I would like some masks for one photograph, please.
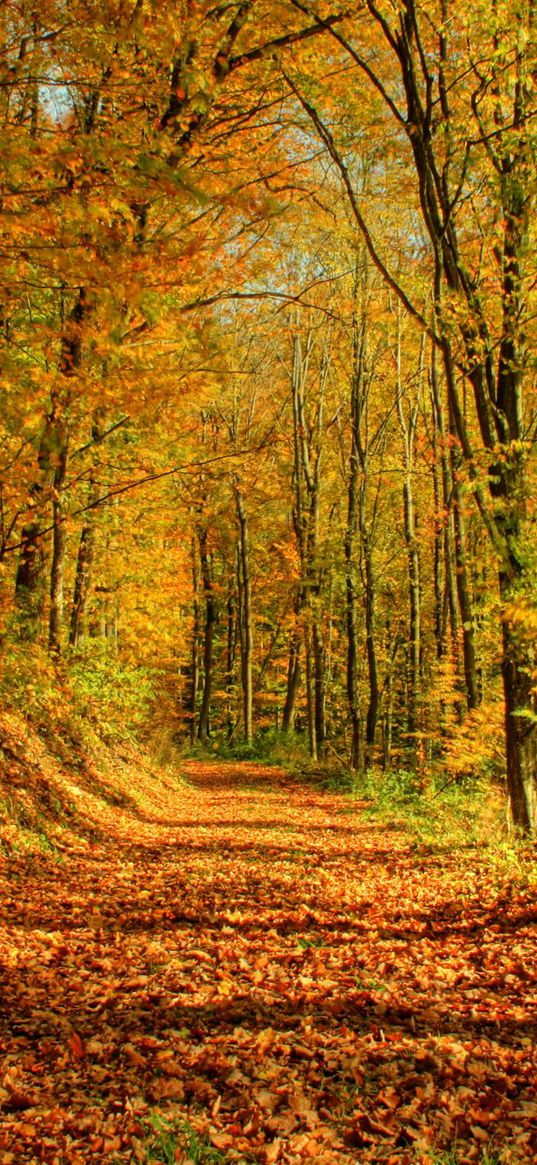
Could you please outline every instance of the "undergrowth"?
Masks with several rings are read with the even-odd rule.
[[[145,804],[144,773],[148,779],[148,789],[154,790],[154,779],[164,795],[166,790],[182,782],[177,754],[168,749],[165,755],[155,756],[146,728],[153,696],[153,679],[105,654],[98,645],[53,661],[42,646],[19,643],[6,652],[0,674],[0,853],[11,856],[30,852],[61,861],[59,846],[93,838],[98,827],[88,817],[88,812],[135,811]],[[129,777],[134,767],[137,779]]]
[[[431,1165],[460,1165],[462,1159],[456,1147],[446,1151],[439,1155],[435,1155],[432,1160]],[[478,1165],[502,1165],[503,1157],[495,1152],[485,1149],[479,1159]]]
[[[146,1148],[148,1165],[175,1165],[178,1159],[186,1159],[194,1165],[223,1165],[227,1159],[218,1149],[214,1148],[206,1138],[200,1136],[192,1126],[185,1121],[169,1120],[154,1112],[146,1124]]]
[[[356,774],[341,766],[312,771],[313,779],[328,791],[344,794],[348,797],[348,806],[340,811],[350,814],[358,813],[367,820],[376,822],[386,830],[397,829],[409,836],[410,846],[417,852],[435,852],[480,850],[499,883],[508,880],[523,886],[537,884],[537,864],[535,860],[535,846],[528,840],[514,835],[509,829],[506,811],[504,791],[485,779],[447,780],[444,771],[425,780],[420,774],[407,770],[394,770],[387,772],[372,769],[363,774]]]
[[[119,661],[99,640],[89,640],[82,650],[69,650],[62,659],[52,659],[41,645],[26,643],[12,644],[4,655],[0,677],[0,699],[2,708],[20,713],[42,734],[53,733],[60,723],[63,737],[73,736],[76,742],[95,731],[108,744],[136,738],[149,721],[151,708],[156,696],[157,676],[146,669]]]
[[[295,734],[288,734],[271,728],[256,733],[250,743],[237,739],[230,740],[219,736],[212,739],[205,745],[198,741],[184,743],[181,754],[192,759],[206,760],[211,757],[219,760],[246,761],[290,769],[298,769],[308,764],[308,750],[306,738]]]

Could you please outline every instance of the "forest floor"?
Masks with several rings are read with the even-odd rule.
[[[84,777],[71,785],[71,800],[92,828],[84,836],[61,831],[36,854],[13,849],[3,867],[0,945],[4,979],[1,1022],[0,1155],[3,1165],[155,1162],[212,1165],[223,1162],[414,1163],[529,1163],[537,1159],[535,892],[495,876],[476,848],[418,844],[402,830],[374,823],[354,799],[302,785],[272,767],[190,762],[181,767],[185,779],[163,778],[152,797],[144,797],[124,766],[121,789],[99,800]]]

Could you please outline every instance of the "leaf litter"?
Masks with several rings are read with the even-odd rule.
[[[535,892],[497,879],[475,849],[416,854],[403,831],[385,830],[350,809],[348,799],[297,784],[273,768],[188,762],[186,784],[170,783],[153,799],[127,801],[122,809],[86,801],[97,827],[82,844],[58,840],[56,856],[12,854],[2,870],[0,1148],[3,1165],[143,1162],[337,1163],[386,1162],[390,1165],[436,1165],[440,1161],[527,1163],[537,1158]]]

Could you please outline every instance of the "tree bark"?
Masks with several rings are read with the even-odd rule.
[[[77,647],[84,641],[87,631],[87,610],[91,586],[95,546],[95,532],[97,516],[96,503],[98,499],[98,486],[95,479],[95,471],[93,467],[89,478],[88,499],[88,509],[81,532],[77,558],[70,624],[69,641],[70,646]],[[98,446],[103,437],[103,410],[100,408],[95,410],[92,422],[91,443]]]
[[[379,700],[379,688],[377,655],[375,633],[375,580],[370,542],[368,538],[363,543],[363,550],[365,574],[365,615],[366,649],[368,666],[369,688],[369,698],[366,719],[366,739],[367,751],[365,759],[366,767],[372,763],[374,756]]]
[[[21,538],[22,545],[15,579],[15,605],[17,613],[17,629],[21,639],[34,642],[38,637],[44,613],[45,589],[45,559],[41,531],[41,523],[38,519],[23,526]]]
[[[53,478],[53,536],[50,581],[49,637],[48,642],[49,650],[52,654],[60,655],[62,646],[61,641],[63,622],[64,598],[64,581],[67,534],[65,523],[65,505],[64,492],[67,468],[68,448],[68,435],[66,421],[55,427],[59,443],[56,455],[57,462]]]
[[[238,568],[240,591],[241,659],[241,677],[243,697],[243,718],[244,738],[247,744],[251,743],[253,734],[253,633],[251,583],[249,561],[248,523],[242,493],[236,483],[234,489],[237,517],[239,525]]]
[[[86,636],[87,616],[87,610],[91,584],[91,577],[94,554],[94,524],[93,511],[89,510],[89,519],[82,527],[78,549],[70,624],[69,643],[72,647],[79,647],[83,642]]]
[[[476,709],[479,704],[479,691],[477,677],[475,639],[475,626],[472,596],[470,586],[466,540],[465,503],[460,477],[462,468],[460,454],[457,446],[452,444],[451,449],[452,465],[454,530],[455,536],[456,582],[459,608],[462,626],[463,656],[467,709]]]
[[[217,615],[208,542],[207,530],[200,530],[198,535],[200,555],[200,566],[205,602],[205,619],[203,649],[203,683],[201,704],[199,714],[197,736],[202,744],[207,744],[210,734],[210,716],[213,675],[213,659],[214,637]]]
[[[312,416],[306,417],[305,389],[313,338],[308,334],[304,350],[300,338],[295,336],[293,346],[292,387],[294,459],[293,472],[295,492],[293,520],[299,555],[301,572],[296,601],[297,614],[302,616],[306,663],[306,678],[309,743],[312,760],[324,754],[326,734],[325,707],[325,657],[321,611],[322,573],[319,566],[318,556],[323,422],[323,395],[328,368],[324,353],[321,359],[319,376],[320,382]],[[288,704],[300,678],[299,655],[296,650],[288,675]],[[286,706],[284,725],[290,724],[289,710]]]
[[[505,716],[507,779],[511,819],[515,828],[527,834],[537,828],[537,789],[535,776],[537,769],[537,735],[535,727],[535,718],[537,714],[533,680],[535,666],[534,651],[528,646],[522,647],[519,635],[506,617],[503,623],[503,648],[502,673],[505,702]],[[507,603],[511,596],[511,581],[503,580],[505,598]]]
[[[293,730],[296,702],[301,680],[301,665],[300,660],[302,645],[301,637],[295,630],[291,635],[288,664],[287,676],[286,695],[282,720],[282,731],[287,734]],[[294,614],[300,613],[296,609]]]
[[[190,740],[193,745],[196,737],[196,717],[199,682],[199,653],[200,619],[199,586],[196,540],[193,536],[191,543],[193,610],[190,675],[190,687],[188,703],[188,710],[190,718]]]
[[[408,694],[407,699],[407,730],[412,751],[416,752],[417,736],[420,726],[421,650],[421,586],[419,548],[417,536],[413,486],[414,446],[419,399],[419,387],[405,414],[403,403],[403,387],[401,367],[401,313],[399,307],[398,314],[396,351],[397,381],[397,409],[403,442],[403,460],[404,472],[402,496],[404,533],[407,552],[408,573],[409,627],[407,655]],[[420,358],[420,381],[423,349]]]
[[[15,585],[15,598],[25,638],[35,638],[38,630],[45,586],[42,575],[45,559],[44,553],[38,548],[43,536],[43,507],[52,499],[53,548],[51,561],[49,626],[48,641],[50,651],[57,655],[61,650],[66,540],[64,505],[64,490],[67,471],[69,436],[69,412],[71,397],[70,380],[79,368],[81,356],[81,326],[87,307],[85,290],[80,288],[76,302],[64,326],[58,370],[61,384],[52,393],[50,410],[42,433],[38,456],[41,479],[30,487],[30,496],[36,516],[24,527],[21,540],[22,544]]]
[[[315,737],[317,758],[323,759],[325,755],[326,733],[326,705],[325,682],[325,650],[323,636],[319,618],[315,612],[312,627],[312,653],[314,669],[314,707]]]
[[[318,759],[316,728],[315,701],[314,684],[312,662],[311,635],[310,629],[306,627],[305,642],[306,676],[306,692],[307,708],[308,730],[310,757],[315,763]]]
[[[397,654],[402,640],[397,632],[394,637],[390,620],[388,619],[386,627],[386,643],[388,658],[388,663],[383,685],[382,702],[382,764],[385,771],[389,770],[391,763],[393,724],[393,676]]]
[[[235,664],[237,629],[237,598],[234,578],[230,576],[226,609],[227,619],[226,655],[226,675],[225,682],[227,697],[227,737],[230,742],[235,734],[236,720],[234,706]]]
[[[434,631],[436,631],[437,655],[439,659],[445,655],[451,629],[451,648],[456,666],[459,653],[459,614],[455,579],[452,482],[450,449],[446,432],[443,397],[438,370],[438,352],[433,344],[431,356],[431,391],[434,463],[435,470],[439,459],[440,484],[438,480],[438,472],[434,473],[434,509],[437,515],[434,530]]]

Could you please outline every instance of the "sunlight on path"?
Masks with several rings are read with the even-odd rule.
[[[367,822],[356,801],[298,785],[272,767],[189,763],[184,766],[186,784],[162,789],[154,807],[137,802],[108,817],[108,835],[58,863],[48,857],[14,860],[5,876],[2,946],[4,968],[0,1147],[5,1165],[27,1162],[73,1165],[83,1162],[296,1162],[441,1162],[455,1145],[459,1162],[483,1161],[501,1148],[506,1162],[530,1162],[537,1154],[535,1083],[535,909],[522,894],[507,902],[485,879],[474,854],[416,853],[402,834]]]

